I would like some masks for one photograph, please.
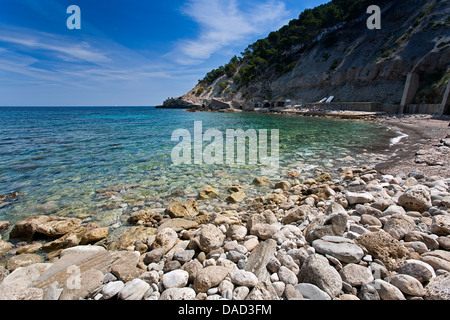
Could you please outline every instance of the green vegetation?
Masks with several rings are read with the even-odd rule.
[[[223,75],[233,79],[234,83],[241,86],[248,86],[250,82],[263,74],[271,66],[275,66],[275,72],[282,73],[290,72],[295,66],[295,62],[287,53],[295,51],[300,52],[307,49],[324,29],[331,28],[342,22],[347,22],[359,17],[363,14],[369,5],[377,5],[381,6],[390,0],[332,0],[331,2],[324,4],[313,9],[307,9],[300,14],[298,19],[291,20],[289,24],[276,31],[270,33],[267,38],[261,39],[250,45],[241,54],[242,58],[234,56],[227,64],[209,72],[201,81],[210,84]],[[322,39],[324,45],[329,47],[335,44],[338,40],[338,32],[332,32]]]
[[[334,63],[330,66],[330,70],[332,71],[336,70],[339,65],[339,61],[336,59],[332,62]]]
[[[205,89],[202,87],[201,87],[196,91],[196,95],[199,96],[204,93]]]

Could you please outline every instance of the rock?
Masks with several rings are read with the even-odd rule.
[[[162,248],[157,248],[147,253],[146,254],[143,261],[146,265],[153,263],[159,263],[163,257],[165,255],[166,251],[165,249],[161,247]]]
[[[21,254],[23,255],[14,256],[8,259],[6,263],[6,268],[11,272],[15,271],[17,268],[22,267],[26,267],[32,265],[32,264],[43,263],[43,257],[39,255],[35,254]]]
[[[246,227],[241,225],[232,225],[228,228],[226,236],[234,240],[239,241],[243,241],[247,235],[247,231],[248,231]]]
[[[291,187],[291,183],[287,181],[281,181],[283,182],[279,182],[275,184],[275,189],[289,190]]]
[[[381,221],[377,218],[373,216],[365,214],[361,216],[361,221],[359,222],[363,225],[375,226],[382,227],[382,225]]]
[[[421,283],[415,278],[411,276],[403,274],[400,274],[395,276],[391,279],[390,283],[395,286],[401,291],[405,294],[413,296],[422,296],[425,294],[424,289]]]
[[[100,253],[106,253],[107,251],[104,247],[98,246],[77,246],[75,247],[70,248],[63,250],[60,254],[60,258],[61,258],[67,255],[87,255],[85,256],[94,255]]]
[[[125,283],[127,283],[135,279],[140,277],[144,270],[140,269],[135,266],[124,263],[122,264],[117,264],[117,263],[112,266],[110,271],[117,279],[122,281]]]
[[[277,283],[273,283],[274,286],[277,291],[278,296],[282,296],[284,292],[284,294],[287,300],[303,300],[304,297],[302,295],[298,290],[296,290],[294,286],[290,284],[286,285],[284,283],[280,282],[275,282]],[[278,284],[280,284],[280,290],[276,289]],[[284,288],[282,292],[281,289]]]
[[[130,282],[127,283],[122,290],[118,293],[118,297],[122,300],[136,300],[134,301],[142,300],[146,292],[150,289],[150,285],[144,281],[140,279],[135,279]]]
[[[340,292],[342,288],[342,280],[338,272],[331,266],[329,264],[327,259],[320,255],[314,254],[309,257],[303,265],[298,276],[299,282],[302,283],[310,283],[315,285],[327,293],[332,298],[336,297]]]
[[[163,284],[166,289],[175,288],[181,288],[185,287],[188,283],[189,277],[189,273],[183,270],[177,270],[164,274],[162,281]]]
[[[51,242],[47,243],[42,246],[41,250],[45,252],[51,252],[68,248],[78,246],[80,243],[82,237],[86,230],[79,230],[79,232],[77,232],[69,233]]]
[[[187,271],[189,275],[189,279],[188,282],[190,283],[194,283],[196,277],[199,272],[203,269],[203,265],[196,259],[195,259],[184,264],[181,269]]]
[[[277,224],[255,224],[257,225],[253,225],[250,234],[256,236],[263,241],[271,238],[278,232],[281,226]]]
[[[346,263],[359,263],[364,256],[363,250],[352,241],[346,238],[325,236],[320,240],[316,240],[313,242],[313,246],[317,252],[330,255],[336,258],[340,261]]]
[[[210,186],[207,186],[202,189],[201,189],[199,193],[198,198],[202,200],[206,200],[214,198],[219,197],[220,194],[219,194],[218,190]]]
[[[361,286],[361,285],[370,283],[374,281],[374,278],[371,271],[367,268],[356,264],[350,263],[345,266],[339,273],[343,281],[344,281],[354,287]]]
[[[413,231],[405,236],[405,241],[410,242],[419,241],[423,243],[427,246],[429,250],[437,250],[439,247],[439,242],[429,235],[425,233],[416,231]]]
[[[86,232],[81,239],[80,243],[81,245],[85,245],[91,243],[95,243],[107,238],[109,231],[109,227],[104,227],[106,228],[95,228]]]
[[[135,245],[136,241],[141,241],[146,244],[148,238],[155,235],[157,233],[157,229],[153,228],[139,227],[132,227],[124,233],[122,235],[119,240],[118,246],[117,250],[126,250],[130,247]]]
[[[450,272],[435,278],[426,286],[425,291],[425,297],[424,295],[425,300],[450,300]]]
[[[445,270],[450,272],[450,262],[448,261],[435,256],[427,256],[423,255],[422,258],[423,261],[428,264],[432,266],[436,271],[442,269],[440,270]]]
[[[81,273],[79,281],[74,281],[74,283],[71,283],[70,278],[66,283],[60,297],[60,300],[70,300],[70,301],[88,298],[89,294],[101,286],[103,282],[104,274],[98,270],[92,269]]]
[[[241,301],[246,299],[250,292],[250,289],[246,287],[237,287],[233,292],[233,300]]]
[[[445,236],[450,235],[450,215],[438,215],[433,217],[432,223],[430,227],[430,231],[435,234],[439,236]]]
[[[220,248],[224,244],[225,236],[219,228],[211,224],[203,226],[198,235],[198,246],[203,252],[208,253],[214,250]]]
[[[366,249],[370,255],[379,260],[390,270],[394,271],[398,269],[404,262],[408,257],[408,251],[406,247],[400,242],[392,237],[392,236],[385,232],[381,231],[382,232],[377,232],[367,233],[354,240],[358,245]]]
[[[125,284],[121,281],[113,281],[115,282],[111,282],[104,286],[101,292],[103,297],[103,299],[108,300],[114,297],[124,288]]]
[[[437,240],[438,243],[440,247],[444,250],[450,251],[450,237],[448,236],[446,237],[439,237]]]
[[[161,295],[159,300],[180,301],[195,300],[196,296],[196,293],[193,289],[189,288],[172,288],[164,291]]]
[[[195,217],[199,214],[199,210],[197,206],[197,203],[195,199],[191,199],[186,202],[187,203],[182,204],[178,203],[167,208],[165,212],[173,219],[178,218],[182,218]]]
[[[195,254],[195,251],[193,250],[184,250],[186,251],[179,252],[174,254],[173,259],[178,261],[183,264],[188,262],[192,260]]]
[[[270,182],[269,178],[265,177],[257,177],[253,180],[253,184],[257,186],[266,186],[270,184]]]
[[[417,185],[407,189],[398,199],[398,204],[406,209],[406,210],[423,212],[428,210],[432,205],[430,189],[428,187],[421,185]]]
[[[0,239],[0,257],[8,253],[14,246],[12,243],[7,242]]]
[[[333,202],[330,203],[326,209],[326,215],[328,216],[340,214],[346,215],[347,213],[343,206],[340,204],[333,201]]]
[[[306,299],[318,301],[321,300],[331,300],[331,298],[327,293],[316,286],[312,284],[308,283],[302,283],[295,286],[295,289]]]
[[[347,191],[346,194],[346,198],[349,204],[350,205],[361,204],[374,202],[375,200],[372,194],[368,193],[356,193]]]
[[[167,228],[173,229],[175,232],[179,232],[184,230],[188,230],[196,228],[200,225],[199,224],[198,222],[185,219],[177,218],[179,219],[170,219],[163,223],[158,227],[158,231],[160,231]]]
[[[168,253],[175,245],[178,241],[178,234],[172,229],[168,228],[160,230],[156,235],[156,238],[154,244],[153,243],[153,248],[163,248],[165,251],[165,253]]]
[[[300,221],[304,221],[306,218],[311,212],[311,207],[308,205],[304,205],[300,206],[297,206],[287,211],[285,215],[282,219],[282,223],[286,225],[289,224]]]
[[[10,239],[22,239],[27,241],[31,241],[35,236],[35,234],[40,234],[48,237],[55,238],[60,237],[76,229],[80,226],[82,222],[80,219],[68,218],[49,216],[31,216],[17,223],[12,230],[10,234]]]
[[[361,300],[371,301],[375,301],[380,300],[380,297],[377,290],[374,285],[370,284],[363,284],[358,292],[357,297]]]
[[[226,200],[226,202],[231,203],[239,203],[243,201],[244,201],[247,196],[243,191],[239,191],[231,194]]]
[[[375,287],[378,293],[381,300],[386,300],[390,301],[397,300],[406,300],[403,294],[398,288],[391,284],[385,281],[380,279],[376,279],[374,288]]]
[[[422,283],[425,283],[430,281],[437,276],[436,275],[433,267],[426,263],[422,261],[416,260],[406,260],[404,264],[399,268],[398,272],[401,274],[405,274],[411,276],[415,278]]]
[[[25,300],[28,296],[29,298],[30,288],[41,275],[52,266],[52,264],[44,263],[38,263],[40,264],[35,264],[25,267],[21,267],[17,268],[14,272],[10,273],[0,284],[0,300]]]
[[[287,285],[289,284],[293,286],[297,285],[298,284],[298,280],[296,274],[285,266],[281,266],[278,271],[278,275],[280,280],[281,281]]]
[[[194,288],[197,293],[202,293],[200,292],[206,293],[209,289],[213,287],[217,287],[225,278],[228,274],[230,270],[228,268],[219,266],[209,266],[199,271],[196,276],[194,282]]]
[[[403,207],[396,205],[391,205],[385,211],[384,210],[382,214],[383,216],[394,215],[405,215],[406,213],[405,209]]]
[[[237,271],[230,273],[230,277],[231,281],[234,285],[241,286],[245,286],[251,288],[255,287],[258,283],[259,282],[257,277],[256,276],[256,275],[251,272],[242,270],[237,270]]]
[[[140,211],[132,215],[128,220],[129,223],[135,225],[139,223],[147,223],[152,221],[156,214],[155,213],[155,212],[148,210],[140,210]]]
[[[347,228],[348,214],[337,214],[335,215],[321,217],[311,222],[309,226],[305,230],[305,235],[307,242],[312,244],[312,242],[325,236],[342,236]]]
[[[278,296],[276,291],[272,284],[270,282],[260,281],[255,288],[251,291],[247,297],[247,300],[254,301],[269,301],[278,300]]]
[[[406,215],[397,214],[392,216],[388,217],[383,229],[387,232],[394,238],[398,240],[403,239],[405,235],[411,232],[415,229],[416,225],[413,219]]]
[[[248,258],[247,262],[245,266],[245,271],[249,271],[255,274],[260,281],[270,281],[270,276],[268,272],[266,267],[269,260],[273,257],[277,248],[277,244],[275,240],[269,239],[264,242],[260,243],[252,252]]]
[[[271,193],[267,198],[267,202],[269,203],[280,204],[285,203],[288,201],[287,197],[281,194],[277,193]]]

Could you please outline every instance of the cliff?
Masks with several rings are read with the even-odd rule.
[[[211,72],[188,93],[176,100],[190,106],[209,106],[213,100],[227,104],[230,108],[247,109],[288,100],[287,104],[297,105],[317,102],[326,97],[334,96],[334,102],[373,102],[398,105],[402,102],[407,74],[414,74],[417,85],[407,104],[440,104],[444,95],[450,75],[450,2],[441,0],[354,1],[359,5],[350,8],[351,14],[345,12],[346,0],[334,0],[329,3],[314,9],[306,11],[290,24],[249,46],[240,58],[235,57],[225,66]],[[368,2],[381,6],[381,29],[369,30],[366,23],[370,15],[366,13]],[[332,16],[334,20],[331,26],[330,19],[320,18],[321,14]],[[323,27],[314,29],[308,27],[315,24]],[[288,45],[284,39],[294,39]]]

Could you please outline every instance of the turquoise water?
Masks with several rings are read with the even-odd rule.
[[[208,184],[221,188],[233,183],[250,184],[255,176],[261,176],[260,167],[252,165],[188,165],[176,166],[172,164],[171,151],[178,144],[171,141],[172,132],[177,129],[186,129],[193,133],[194,121],[203,121],[203,131],[214,127],[225,133],[225,129],[280,129],[280,164],[279,175],[272,178],[280,180],[286,171],[298,168],[306,174],[313,174],[316,167],[332,172],[340,166],[367,164],[374,160],[373,153],[388,149],[390,141],[396,134],[375,123],[260,114],[190,113],[183,110],[169,110],[150,108],[106,108],[0,108],[0,196],[16,192],[21,194],[15,201],[0,208],[0,219],[13,222],[32,214],[49,213],[65,216],[89,216],[92,220],[107,224],[120,221],[120,216],[143,206],[162,208],[174,197],[169,197],[176,190],[183,190],[185,197],[194,194],[201,188]],[[104,188],[132,184],[140,185],[128,192],[111,198],[100,197],[97,191]]]

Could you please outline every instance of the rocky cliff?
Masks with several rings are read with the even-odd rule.
[[[306,16],[303,12],[299,19],[280,30],[250,46],[243,58],[235,59],[237,66],[233,69],[215,73],[215,78],[207,77],[196,85],[190,92],[176,100],[166,101],[166,107],[180,105],[184,106],[209,105],[213,99],[227,104],[231,107],[246,109],[269,102],[291,100],[291,104],[318,102],[325,97],[334,96],[336,101],[349,102],[378,102],[388,104],[400,104],[408,73],[418,74],[419,86],[411,103],[441,103],[450,75],[450,2],[442,0],[396,0],[394,1],[370,1],[378,4],[381,9],[381,29],[370,30],[367,26],[367,20],[370,16],[366,11],[366,3],[362,0],[358,13],[335,22],[333,26],[314,30],[312,38],[291,46],[289,50],[270,50],[270,43],[279,43],[270,38],[291,30],[291,25],[303,28],[302,21]],[[255,53],[260,43],[266,43],[269,49],[265,51],[279,56],[255,60]],[[251,64],[259,65],[253,61],[262,61],[260,67],[256,67],[254,74],[243,81],[244,73],[250,69]],[[334,0],[328,4],[321,6],[320,10],[333,6],[342,11],[338,4],[344,1]]]

